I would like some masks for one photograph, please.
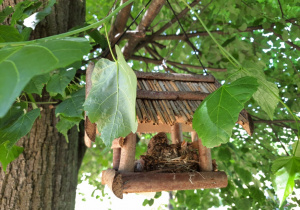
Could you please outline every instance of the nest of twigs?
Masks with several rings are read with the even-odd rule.
[[[178,144],[168,144],[168,140],[166,134],[161,132],[156,135],[151,139],[149,143],[146,155],[142,155],[136,163],[135,170],[136,172],[157,171],[161,171],[165,173],[188,172],[199,171],[199,162],[198,145],[193,143],[189,143],[184,141]]]

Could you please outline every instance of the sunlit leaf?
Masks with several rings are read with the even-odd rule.
[[[193,127],[198,134],[202,141],[204,146],[209,147],[213,147],[219,145],[219,144],[228,142],[231,136],[233,127],[237,121],[240,112],[244,107],[244,103],[248,101],[256,90],[258,85],[256,79],[252,77],[244,77],[235,81],[230,84],[221,86],[221,87],[207,97],[200,105],[197,109],[194,114],[193,121]]]
[[[300,175],[300,157],[290,156],[286,157],[282,157],[275,160],[272,167],[272,172],[273,170],[274,174],[272,181],[275,191],[279,199],[280,203],[281,206],[285,200],[293,191],[293,190],[295,183],[295,179],[299,179]]]
[[[135,111],[136,91],[137,80],[135,74],[126,62],[118,46],[116,46],[116,50],[118,57],[117,64],[106,59],[102,59],[96,63],[92,77],[92,89],[84,105],[84,108],[87,112],[90,120],[97,123],[97,127],[106,145],[110,145],[113,139],[121,136],[125,137],[131,132],[135,133],[137,128],[137,124]]]

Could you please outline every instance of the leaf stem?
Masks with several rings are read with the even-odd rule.
[[[65,37],[74,35],[85,31],[89,29],[96,28],[97,28],[107,21],[122,9],[134,1],[132,0],[128,0],[128,1],[124,3],[116,9],[110,14],[106,17],[101,20],[100,21],[85,27],[75,30],[60,34],[47,37],[30,41],[18,42],[12,42],[0,43],[0,47],[9,46],[7,45],[14,46],[21,46],[30,44],[35,43],[39,41],[45,41],[55,39],[63,38]]]
[[[113,53],[109,39],[106,26],[104,23],[105,32],[107,41],[109,48],[110,51],[113,58],[116,63],[117,63],[117,61]]]
[[[31,93],[27,93],[29,99],[32,103],[32,105],[33,109],[37,109],[38,108],[36,104],[36,102],[34,98]]]

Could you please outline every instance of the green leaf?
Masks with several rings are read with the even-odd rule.
[[[42,93],[43,88],[45,84],[49,81],[50,77],[49,73],[41,75],[40,75],[33,77],[24,89],[25,92],[30,93],[35,93],[41,95]]]
[[[9,149],[6,148],[6,146],[9,142],[7,140],[7,142],[0,144],[0,161],[2,165],[3,170],[6,171],[7,165],[14,160],[23,152],[23,148],[15,145],[13,146]]]
[[[34,2],[28,0],[24,0],[26,1],[19,2],[14,8],[15,11],[12,16],[11,21],[11,25],[13,26],[18,22],[16,21],[21,20],[28,16],[25,12],[26,9],[35,4],[34,3]]]
[[[282,205],[285,200],[293,191],[293,190],[295,183],[294,181],[300,177],[300,157],[290,156],[288,157],[282,157],[275,160],[273,164],[272,169],[275,173],[272,180],[273,185],[276,193],[280,201],[280,206]]]
[[[82,38],[68,38],[64,39],[51,40],[44,42],[40,42],[23,46],[13,47],[8,47],[0,49],[0,117],[4,116],[13,102],[19,95],[28,82],[36,75],[41,75],[56,69],[68,66],[76,61],[81,60],[83,56],[89,52],[90,46],[87,40]]]
[[[288,31],[286,30],[285,29],[282,33],[282,40],[284,41],[288,41],[289,37]]]
[[[300,157],[300,141],[299,143],[298,142],[299,140],[295,142],[292,146],[293,150],[293,154],[294,152],[296,157]],[[298,143],[299,144],[298,145],[296,152],[295,151],[297,143]]]
[[[209,147],[213,147],[219,145],[219,144],[228,142],[231,136],[233,127],[237,121],[240,112],[244,107],[244,103],[248,101],[252,96],[257,89],[258,84],[256,79],[252,77],[244,77],[235,81],[230,84],[224,85],[219,88],[214,92],[207,97],[199,106],[194,114],[193,119],[193,127],[194,129],[202,140],[204,146]]]
[[[234,69],[230,69],[229,67],[229,71],[232,73],[230,77],[230,81],[240,78],[240,77],[249,76],[256,78],[259,85],[257,91],[253,96],[253,97],[261,108],[267,113],[270,119],[273,119],[273,114],[277,105],[279,101],[279,91],[276,85],[273,83],[266,80],[265,75],[261,67],[254,63],[246,61],[243,65],[246,68]]]
[[[0,23],[1,23],[5,20],[7,16],[11,14],[14,10],[13,11],[13,7],[9,6],[7,6],[4,10],[0,12]]]
[[[231,152],[229,148],[227,146],[226,148],[222,147],[223,148],[219,148],[218,154],[218,158],[223,161],[230,161],[232,157],[231,156]]]
[[[278,103],[278,99],[277,96],[279,96],[279,91],[276,84],[273,83],[265,80],[258,80],[259,86],[257,91],[253,96],[253,97],[257,102],[262,109],[267,113],[271,120],[273,119],[273,115]]]
[[[247,184],[252,181],[252,175],[249,171],[242,168],[236,165],[235,164],[234,169],[235,171],[243,182],[245,184]]]
[[[247,23],[243,23],[239,28],[239,30],[244,31],[247,29]]]
[[[0,118],[0,129],[10,125],[20,117],[24,114],[24,109],[27,109],[27,103],[23,102],[19,103],[17,103],[13,104],[9,110],[4,117]]]
[[[2,144],[7,141],[9,141],[6,146],[7,149],[11,149],[14,144],[22,137],[28,133],[32,127],[34,122],[36,119],[40,114],[40,110],[39,109],[35,109],[31,111],[25,114],[24,114],[15,121],[12,125],[1,128],[0,129],[0,144]]]
[[[96,29],[89,29],[91,30],[87,30],[88,35],[92,37],[95,41],[96,42],[99,44],[102,49],[105,49],[108,45],[107,41],[104,35],[100,34],[100,32]]]
[[[62,115],[66,117],[74,117],[83,118],[83,104],[85,100],[85,88],[83,88],[78,91],[71,94],[69,98],[65,100],[57,106],[56,110],[55,111],[56,115],[58,114]]]
[[[92,77],[92,88],[90,94],[85,102],[84,107],[92,123],[96,122],[98,129],[101,133],[101,137],[104,141],[106,145],[110,145],[113,139],[126,136],[131,132],[135,133],[137,129],[137,123],[135,109],[137,80],[135,74],[126,62],[118,46],[116,46],[116,50],[118,58],[117,64],[106,59],[102,59],[96,63]]]
[[[3,42],[13,42],[22,41],[23,39],[22,35],[19,33],[17,29],[11,26],[4,25],[0,25],[0,43]]]
[[[79,125],[79,124],[82,119],[80,118],[71,118],[65,117],[62,115],[60,115],[60,121],[56,124],[56,128],[59,132],[63,134],[66,139],[67,142],[69,142],[68,137],[68,131],[73,127],[76,125],[78,129]]]
[[[76,73],[76,69],[74,68],[70,70],[64,69],[60,69],[58,73],[53,75],[50,79],[46,87],[46,90],[49,92],[54,93],[58,93],[62,95],[64,94],[65,89],[74,77]]]
[[[48,15],[51,13],[53,5],[56,3],[56,0],[49,0],[49,2],[48,4],[42,11],[38,12],[35,13],[28,17],[29,18],[24,19],[24,25],[27,27],[32,28],[32,30],[34,30],[37,24],[41,21]]]

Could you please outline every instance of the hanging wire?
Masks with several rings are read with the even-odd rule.
[[[201,61],[200,57],[198,53],[198,51],[194,45],[190,40],[181,23],[175,12],[170,3],[169,0],[167,0],[167,2],[174,15],[182,30],[186,38],[188,43],[189,43],[193,50],[199,62],[202,67],[205,74],[207,74],[207,73],[206,69]]]
[[[112,49],[114,49],[115,45],[119,43],[119,42],[124,36],[131,26],[135,23],[137,19],[143,12],[151,2],[153,0],[149,0],[145,6],[144,7],[133,20],[125,30],[117,40],[112,46]],[[108,50],[108,52],[102,57],[106,57],[109,52]]]

